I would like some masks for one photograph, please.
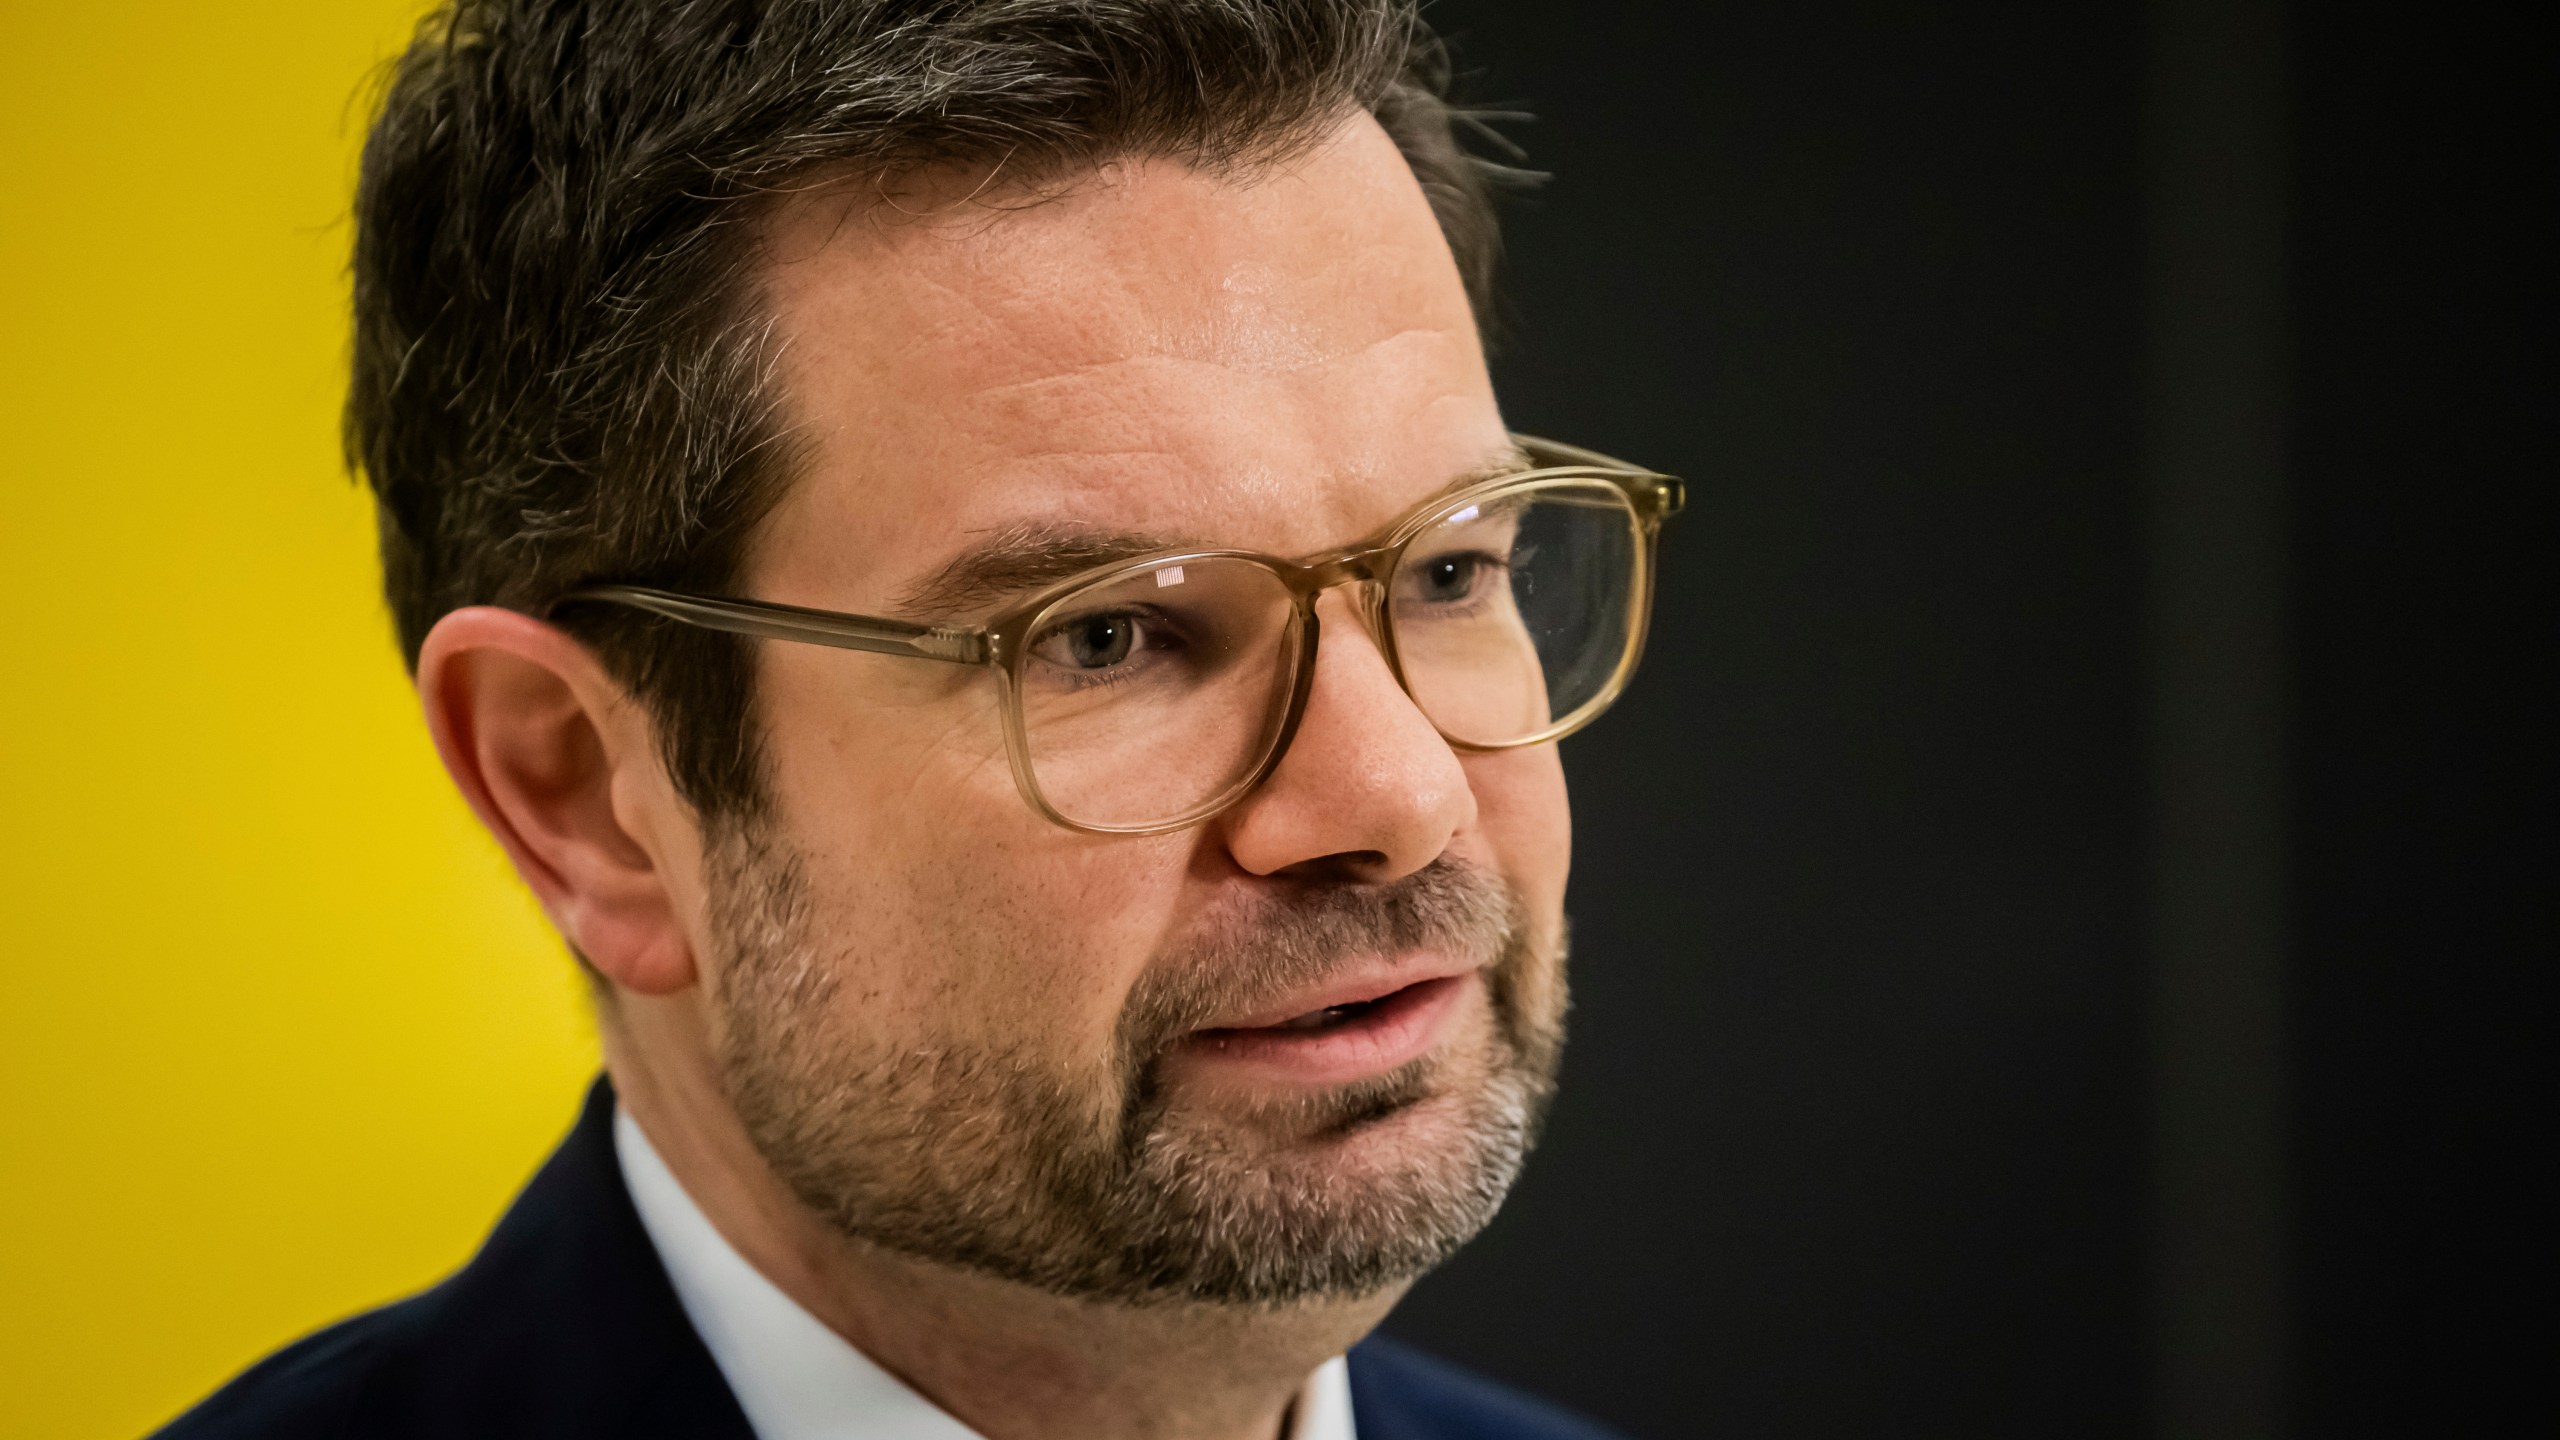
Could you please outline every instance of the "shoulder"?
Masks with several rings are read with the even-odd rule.
[[[158,1433],[156,1440],[322,1440],[389,1433],[369,1418],[376,1407],[368,1402],[385,1368],[397,1369],[402,1355],[411,1348],[416,1299],[356,1317],[320,1331],[260,1361]]]
[[[1385,1337],[1374,1336],[1352,1349],[1348,1356],[1355,1423],[1360,1440],[1622,1440],[1617,1434],[1591,1421]]]
[[[611,1143],[612,1091],[599,1081],[580,1119],[468,1265],[429,1291],[325,1329],[252,1367],[161,1433],[165,1440],[226,1440],[250,1436],[305,1440],[578,1440],[585,1437],[751,1440],[749,1427],[711,1357],[688,1321],[623,1186]]]
[[[574,1281],[550,1287],[522,1282],[567,1278],[476,1264],[431,1290],[327,1328],[262,1360],[171,1424],[155,1440],[563,1440],[610,1436],[627,1440],[751,1440],[751,1433],[723,1379],[693,1333],[634,1315],[646,1309]]]

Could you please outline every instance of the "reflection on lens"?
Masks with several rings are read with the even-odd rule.
[[[1293,605],[1285,584],[1261,565],[1227,559],[1191,560],[1181,564],[1159,564],[1067,596],[1042,613],[1030,629],[1014,671],[1029,760],[1038,789],[1050,806],[1075,823],[1102,828],[1137,828],[1180,819],[1229,793],[1268,755],[1294,673]]]
[[[1413,540],[1391,584],[1388,611],[1409,688],[1433,723],[1453,740],[1488,746],[1516,742],[1573,719],[1606,699],[1631,646],[1642,525],[1615,485],[1566,479],[1459,510]]]

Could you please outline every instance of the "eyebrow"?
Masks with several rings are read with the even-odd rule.
[[[898,613],[921,623],[938,624],[979,613],[998,602],[1031,593],[1095,568],[1183,547],[1166,537],[1053,523],[1013,526],[966,550],[901,595]]]
[[[1507,440],[1501,448],[1492,453],[1482,462],[1455,476],[1430,495],[1416,502],[1415,508],[1479,483],[1536,468],[1533,457],[1515,441]]]
[[[1001,602],[1028,595],[1091,570],[1153,554],[1200,547],[1172,537],[1059,523],[1038,523],[1007,527],[961,553],[899,596],[897,613],[919,623],[942,624],[983,613]],[[1446,482],[1413,508],[1483,481],[1530,468],[1530,457],[1514,443]]]

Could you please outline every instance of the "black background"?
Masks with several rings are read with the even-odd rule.
[[[1441,0],[1473,100],[1537,113],[1509,132],[1554,179],[1508,213],[1510,322],[1496,366],[1511,422],[1688,476],[1694,501],[1672,528],[1648,668],[1615,714],[1565,748],[1577,805],[1575,1037],[1548,1142],[1497,1225],[1402,1307],[1389,1329],[1646,1436],[2119,1436],[2152,1429],[2146,1079],[2148,787],[2144,745],[2145,10],[2136,5],[1601,5]],[[2552,1432],[2505,1407],[2548,1366],[2547,1321],[2530,1320],[2550,1246],[2511,1222],[2549,1202],[2523,1100],[2543,1070],[2527,979],[2551,961],[2548,799],[2551,488],[2549,75],[2510,21],[2333,4],[2289,20],[2289,696],[2289,1428],[2307,1435]]]

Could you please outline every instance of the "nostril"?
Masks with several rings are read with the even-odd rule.
[[[1390,865],[1390,857],[1380,850],[1353,850],[1330,853],[1287,867],[1282,873],[1301,879],[1333,883],[1367,883]]]

